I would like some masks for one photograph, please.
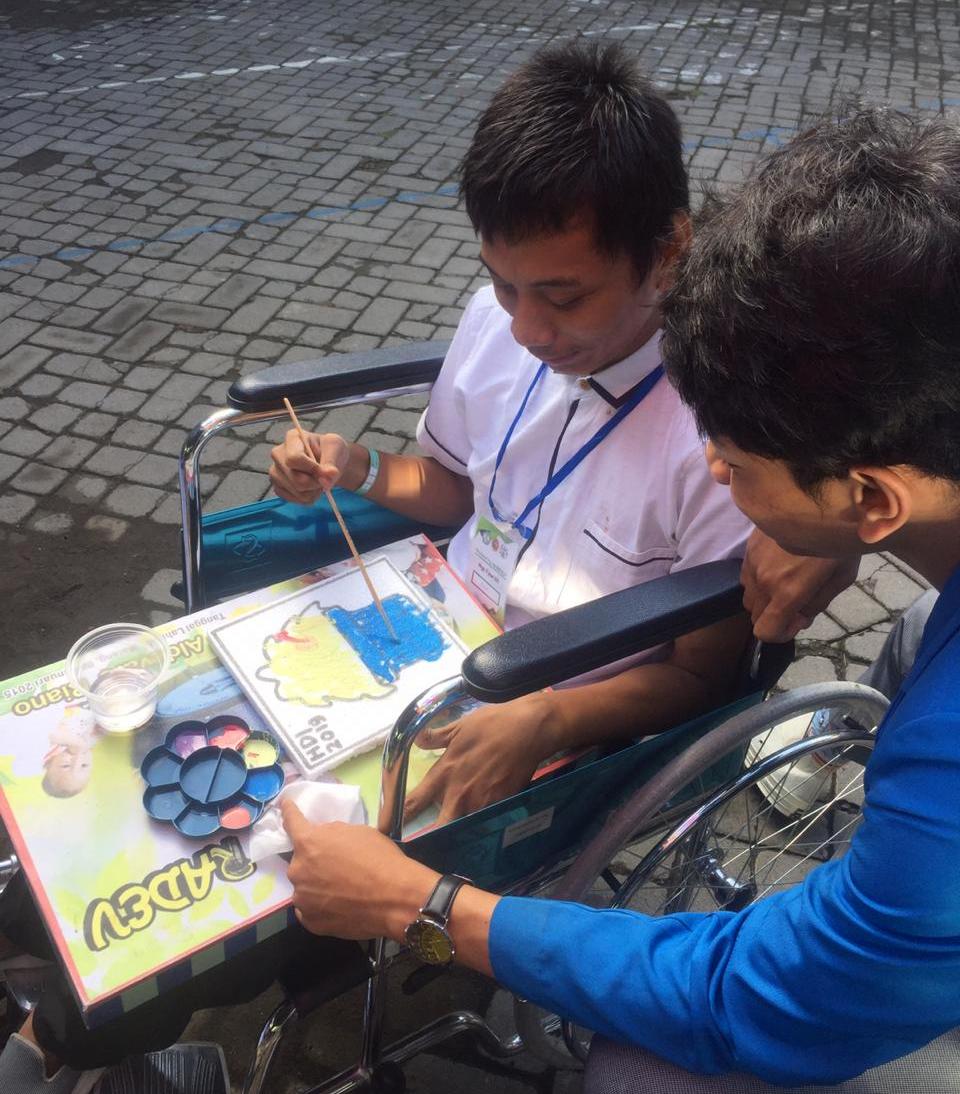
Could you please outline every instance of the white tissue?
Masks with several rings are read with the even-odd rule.
[[[358,787],[337,783],[312,781],[296,779],[287,785],[250,831],[238,835],[245,854],[250,861],[257,862],[269,856],[291,851],[292,844],[283,826],[279,803],[284,797],[294,802],[309,821],[319,824],[335,821],[357,824],[366,823],[366,812]]]

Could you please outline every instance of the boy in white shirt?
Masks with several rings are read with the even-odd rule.
[[[334,434],[309,434],[310,456],[293,430],[274,451],[270,475],[279,496],[308,505],[334,484],[366,494],[381,505],[427,523],[463,525],[450,544],[448,561],[476,595],[510,627],[692,565],[741,555],[750,526],[708,474],[695,424],[661,372],[659,302],[691,233],[678,123],[669,105],[618,46],[567,44],[543,49],[506,81],[482,117],[462,168],[462,190],[493,285],[478,292],[466,309],[417,432],[424,457],[373,453]],[[544,758],[565,749],[614,741],[663,730],[723,701],[750,628],[745,617],[713,625],[569,687],[478,710],[424,736],[423,746],[448,750],[407,801],[410,815],[437,801],[441,823],[519,790]]]

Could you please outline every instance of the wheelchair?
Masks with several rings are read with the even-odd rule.
[[[660,914],[681,910],[735,909],[800,879],[819,862],[843,853],[859,820],[860,774],[888,700],[870,688],[848,683],[810,686],[769,700],[766,696],[793,655],[791,645],[753,648],[729,705],[658,735],[611,751],[593,750],[509,799],[403,842],[407,853],[441,871],[455,871],[496,892],[572,899]],[[180,461],[183,567],[182,596],[189,612],[340,559],[347,553],[327,503],[306,509],[275,499],[207,515],[203,514],[200,459],[207,444],[224,431],[285,420],[284,395],[301,415],[428,392],[440,369],[447,344],[435,341],[279,365],[245,377],[230,387],[227,407],[206,418],[187,435]],[[466,700],[499,704],[611,663],[742,611],[738,562],[730,561],[701,566],[619,592],[504,634],[469,654],[458,677],[436,685],[408,707],[386,739],[382,765],[382,818],[391,837],[400,841],[408,761],[417,736],[435,717]],[[583,1034],[519,999],[514,1008],[515,1032],[500,1034],[476,1011],[458,1010],[391,1044],[384,1044],[384,991],[397,948],[381,939],[372,942],[358,979],[366,983],[358,1065],[311,1089],[310,1094],[342,1094],[357,1089],[403,1090],[402,1062],[454,1035],[471,1032],[488,1055],[507,1059],[527,1049],[552,1067],[578,1067],[585,1056]],[[292,1024],[348,985],[312,982],[299,973],[279,976],[287,995],[264,1026],[242,1090],[260,1094],[281,1038]],[[454,529],[422,527],[350,493],[337,490],[338,502],[359,550],[368,551],[422,531],[441,546]],[[772,727],[824,707],[845,719],[843,729],[766,752],[759,743]],[[830,751],[806,803],[803,789],[811,754]],[[529,834],[521,841],[504,838],[520,824]]]

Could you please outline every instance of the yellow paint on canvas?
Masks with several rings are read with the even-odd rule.
[[[268,637],[264,644],[264,654],[267,664],[256,673],[258,677],[275,685],[278,699],[299,703],[312,707],[326,707],[334,700],[353,700],[382,697],[394,689],[378,681],[318,605],[310,605],[305,611],[291,619],[280,634]]]

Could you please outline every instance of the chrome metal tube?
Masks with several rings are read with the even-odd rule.
[[[402,837],[403,811],[410,749],[420,731],[442,710],[466,696],[461,677],[454,677],[429,689],[411,703],[401,714],[385,743],[382,766],[380,822],[391,838],[398,840]],[[381,938],[370,941],[369,955],[372,972],[366,988],[360,1058],[357,1075],[368,1074],[380,1060],[386,987],[386,939]],[[354,1081],[347,1076],[343,1081]]]
[[[346,1094],[362,1088],[368,1091],[371,1077],[370,1073],[360,1068],[352,1068],[339,1073],[321,1085],[309,1089],[303,1094]]]
[[[285,1000],[271,1014],[262,1028],[254,1056],[246,1075],[241,1094],[261,1094],[266,1077],[276,1050],[288,1026],[297,1020],[297,1011],[291,1000]]]
[[[287,419],[287,411],[282,407],[250,413],[226,407],[215,412],[190,431],[182,446],[179,464],[179,475],[183,544],[183,563],[186,609],[189,614],[206,606],[202,578],[202,538],[201,534],[202,500],[200,485],[200,457],[203,449],[212,438],[224,430]],[[298,405],[297,410],[304,415],[362,403],[381,403],[391,398],[428,392],[433,383],[417,383],[386,390],[365,393],[312,403]]]
[[[399,840],[402,835],[404,805],[410,749],[419,733],[440,712],[468,697],[462,678],[457,676],[437,684],[425,691],[402,712],[385,742],[382,761],[381,798],[379,825],[392,839]]]
[[[239,424],[246,417],[239,411],[226,409],[215,412],[191,430],[183,443],[179,463],[179,482],[181,509],[184,591],[187,614],[194,612],[205,606],[202,582],[202,537],[201,533],[202,501],[200,490],[200,456],[204,447],[213,436],[232,425]]]
[[[362,1072],[369,1073],[379,1060],[383,1031],[383,1018],[386,995],[386,938],[376,938],[369,942],[368,952],[372,971],[366,987],[361,1035],[361,1045],[358,1069]]]
[[[420,1029],[397,1041],[384,1051],[382,1058],[386,1062],[400,1063],[415,1056],[433,1046],[461,1033],[469,1033],[477,1037],[487,1052],[499,1058],[508,1058],[518,1054],[525,1049],[519,1034],[515,1034],[507,1040],[503,1040],[482,1017],[474,1012],[463,1010],[441,1016]]]
[[[470,1033],[477,1037],[487,1052],[498,1058],[508,1058],[518,1054],[524,1050],[524,1045],[517,1034],[505,1041],[488,1025],[480,1015],[470,1011],[457,1011],[439,1017],[425,1026],[390,1045],[381,1055],[381,1062],[399,1064],[410,1059],[429,1048],[461,1033]],[[319,1085],[311,1088],[304,1094],[345,1094],[369,1083],[372,1070],[361,1067],[345,1070]]]

